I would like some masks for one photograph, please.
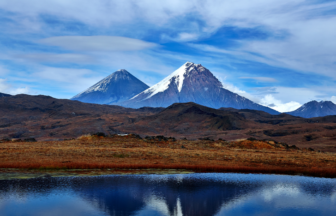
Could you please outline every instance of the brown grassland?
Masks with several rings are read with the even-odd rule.
[[[229,172],[303,175],[321,177],[336,177],[336,153],[321,152],[304,149],[289,148],[271,141],[245,140],[238,141],[208,140],[176,140],[160,141],[156,139],[148,140],[139,138],[133,135],[124,136],[100,137],[87,135],[74,140],[58,141],[24,142],[10,141],[0,143],[0,168],[5,169],[9,168],[30,169],[144,169],[185,169],[197,172]]]

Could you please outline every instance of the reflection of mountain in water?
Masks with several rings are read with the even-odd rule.
[[[169,178],[159,182],[153,182],[145,178],[135,178],[116,177],[112,178],[97,178],[94,182],[90,182],[73,189],[87,200],[95,200],[97,207],[112,215],[131,215],[144,214],[154,210],[164,215],[214,215],[219,210],[223,203],[237,199],[249,193],[258,189],[261,185],[255,185],[252,187],[245,187],[246,185],[239,183],[227,183],[208,180],[190,179],[189,178],[178,181],[174,178]]]
[[[242,175],[229,179],[223,178],[209,177],[212,175],[207,173],[208,177],[194,178],[198,175],[143,176],[114,176],[94,177],[72,178],[58,178],[36,179],[13,181],[0,181],[0,202],[13,194],[21,198],[32,196],[39,197],[43,197],[51,194],[70,193],[84,201],[95,209],[108,215],[180,215],[221,215],[229,208],[233,206],[243,206],[246,200],[253,201],[260,199],[274,203],[267,208],[280,204],[282,205],[286,204],[286,196],[292,196],[295,192],[297,197],[310,195],[312,197],[325,196],[336,200],[335,196],[336,186],[334,182],[323,180],[323,184],[316,180],[302,181],[294,181],[288,177],[285,177],[291,181],[284,183],[275,176],[271,177],[271,180],[264,181],[264,176],[250,175],[242,180]],[[222,174],[221,176],[233,176],[235,174]],[[279,193],[282,197],[279,201]],[[256,178],[253,180],[248,180],[251,178]]]

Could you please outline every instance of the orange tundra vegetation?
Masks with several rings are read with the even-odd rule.
[[[273,141],[244,140],[230,141],[205,139],[199,140],[177,140],[160,136],[141,138],[135,135],[104,137],[84,135],[77,139],[61,141],[23,142],[17,140],[11,141],[1,141],[0,146],[0,169],[10,168],[33,169],[150,169],[185,169],[197,172],[230,172],[253,173],[285,174],[302,175],[322,177],[336,177],[336,154],[328,152],[318,152],[311,149],[302,149]]]

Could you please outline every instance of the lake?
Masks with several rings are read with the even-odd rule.
[[[234,215],[306,215],[336,215],[336,179],[316,178],[297,176],[244,174],[209,173],[199,174],[150,175],[111,175],[92,177],[73,177],[41,178],[18,180],[0,180],[0,216],[68,216],[92,216],[127,215],[137,216],[166,215],[198,215],[202,216],[223,215],[227,216]]]

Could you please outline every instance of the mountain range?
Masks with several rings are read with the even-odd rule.
[[[193,102],[202,105],[213,108],[230,107],[237,109],[251,109],[264,111],[273,114],[280,114],[275,110],[255,103],[248,99],[230,91],[224,88],[221,82],[206,68],[199,64],[195,64],[191,62],[187,62],[178,69],[158,83],[151,87],[148,86],[136,78],[125,70],[120,70],[112,74],[91,87],[85,91],[73,97],[72,100],[77,100],[82,102],[102,104],[113,104],[131,108],[150,107],[167,107],[175,103]]]
[[[184,103],[191,102],[212,108],[218,109],[220,108],[224,109],[230,108],[234,110],[245,109],[263,111],[273,115],[281,114],[270,108],[258,104],[248,99],[230,91],[224,88],[221,82],[206,68],[200,64],[195,64],[191,62],[187,62],[178,69],[158,83],[150,87],[144,83],[127,71],[123,69],[117,71],[113,73],[89,88],[85,91],[73,97],[72,100],[75,100],[87,103],[115,105],[131,108],[135,108],[148,107],[143,109],[150,109],[149,107],[167,107],[175,103]],[[325,116],[336,115],[336,105],[330,101],[312,101],[305,104],[296,110],[286,113],[291,115],[306,118],[321,117]],[[0,98],[12,97],[9,94],[0,93]]]
[[[57,99],[47,96],[17,95],[13,96],[0,98],[0,139],[18,139],[35,138],[39,140],[53,140],[75,138],[84,134],[100,132],[110,135],[124,133],[135,133],[143,137],[162,135],[168,137],[195,139],[208,137],[212,139],[223,139],[228,140],[245,139],[250,137],[262,140],[265,139],[297,145],[301,148],[309,147],[326,151],[336,151],[335,144],[336,116],[321,117],[308,119],[297,117],[284,113],[277,115],[272,115],[266,112],[257,110],[225,108],[215,109],[193,103],[175,103],[166,108],[152,108],[148,107],[137,109],[127,108],[114,105],[102,105],[62,99]]]
[[[88,103],[105,104],[115,104],[129,99],[148,88],[150,87],[135,77],[127,71],[122,69],[113,73],[81,93],[70,99]]]

